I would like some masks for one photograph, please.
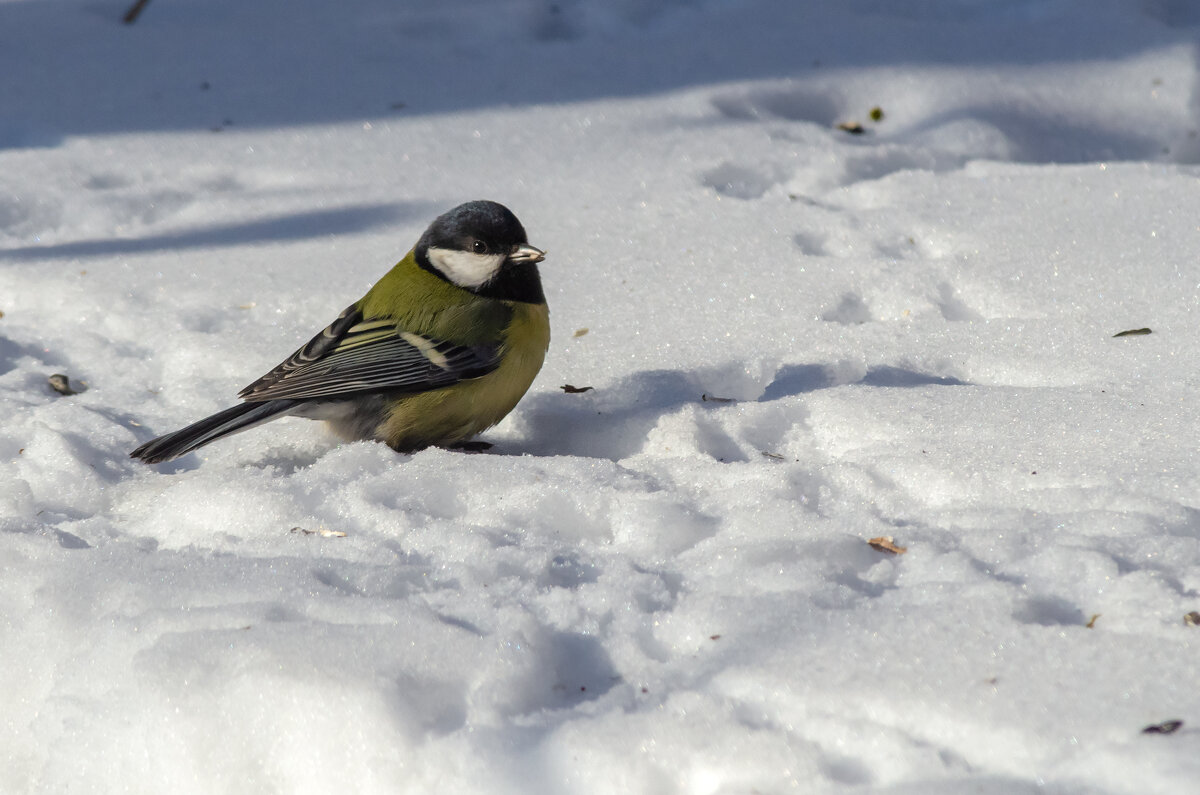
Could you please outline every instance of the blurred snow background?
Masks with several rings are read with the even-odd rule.
[[[131,27],[114,0],[0,0],[0,696],[0,792],[1184,793],[1200,781],[1200,629],[1183,618],[1200,607],[1200,352],[1197,38],[1200,8],[1185,0],[449,0],[443,3],[154,0]],[[476,197],[506,202],[549,256],[543,270],[556,335],[543,374],[480,456],[433,449],[404,457],[376,444],[337,444],[316,422],[277,422],[156,468],[126,458],[133,446],[221,407],[364,292],[444,209]],[[46,384],[55,372],[85,391],[62,397]],[[893,537],[901,556],[870,547],[874,537]],[[1184,722],[1173,734],[1142,733],[1170,719]]]

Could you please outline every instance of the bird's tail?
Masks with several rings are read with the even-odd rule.
[[[172,460],[195,450],[219,438],[243,431],[283,415],[295,407],[301,401],[284,399],[245,403],[231,407],[174,432],[156,438],[142,445],[130,453],[131,457],[147,463],[158,463]]]

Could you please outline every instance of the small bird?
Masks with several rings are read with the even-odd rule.
[[[550,340],[548,311],[537,265],[546,254],[528,243],[524,228],[509,208],[491,201],[475,201],[458,206],[435,219],[411,251],[358,301],[294,354],[238,393],[245,402],[141,445],[129,455],[148,463],[167,462],[220,438],[284,416],[324,420],[345,440],[381,440],[399,452],[459,443],[497,423],[512,410],[540,371]]]

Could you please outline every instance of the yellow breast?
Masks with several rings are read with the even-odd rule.
[[[512,302],[513,317],[505,330],[500,366],[489,374],[444,388],[404,397],[391,406],[379,428],[376,437],[399,451],[409,451],[432,445],[445,445],[464,440],[497,423],[513,409],[528,389],[542,366],[550,337],[547,305]]]

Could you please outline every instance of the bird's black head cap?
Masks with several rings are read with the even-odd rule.
[[[505,206],[493,201],[481,200],[462,204],[436,218],[422,236],[418,244],[418,253],[425,251],[430,247],[470,251],[475,242],[483,242],[493,251],[507,251],[514,246],[528,243],[526,233],[517,217]]]

